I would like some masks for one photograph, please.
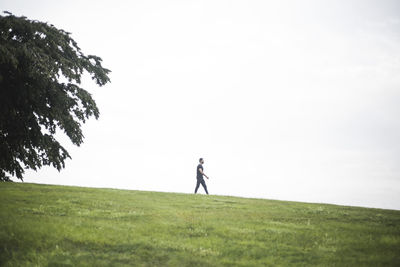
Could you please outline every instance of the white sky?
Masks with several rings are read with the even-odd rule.
[[[44,168],[37,172],[27,171],[25,178],[26,182],[192,193],[195,186],[195,169],[199,157],[205,157],[204,171],[212,178],[207,182],[210,193],[215,194],[400,209],[400,2],[395,1],[173,1],[38,1],[0,0],[0,9],[49,23],[70,32],[85,53],[99,55],[104,61],[104,66],[112,70],[112,83],[100,89],[90,82],[84,85],[93,95],[102,113],[98,121],[92,119],[84,126],[85,142],[81,147],[74,147],[64,136],[60,137],[73,158],[60,173],[51,168]]]

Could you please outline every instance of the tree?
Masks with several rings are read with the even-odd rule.
[[[84,55],[75,41],[71,38],[70,33],[43,22],[15,16],[7,11],[4,16],[0,15],[0,181],[10,181],[10,175],[22,180],[25,168],[36,170],[45,165],[53,166],[59,171],[65,167],[65,159],[71,158],[67,151],[55,138],[56,131],[63,131],[69,138],[73,144],[79,146],[83,141],[84,137],[80,125],[93,116],[97,119],[99,115],[99,111],[90,93],[80,87],[82,74],[86,71],[100,87],[111,81],[108,76],[110,70],[102,67],[101,58],[93,55]]]

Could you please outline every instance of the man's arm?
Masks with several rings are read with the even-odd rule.
[[[201,168],[199,168],[200,173],[206,177],[208,179],[210,178],[205,174]]]

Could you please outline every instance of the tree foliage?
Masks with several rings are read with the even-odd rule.
[[[67,150],[55,139],[56,131],[62,130],[75,145],[79,146],[84,140],[80,125],[93,115],[97,120],[99,111],[94,100],[88,92],[80,87],[82,74],[87,71],[98,86],[102,86],[111,81],[107,74],[111,71],[102,67],[101,58],[93,55],[84,55],[69,33],[46,23],[15,16],[7,11],[4,16],[0,15],[0,181],[10,180],[10,175],[22,180],[24,169],[31,169],[36,170],[45,165],[53,166],[59,171],[65,167],[65,160],[70,157]]]

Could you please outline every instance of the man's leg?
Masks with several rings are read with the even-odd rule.
[[[200,181],[201,180],[197,179],[197,183],[196,186],[194,194],[195,193],[196,194],[198,189],[200,185]]]
[[[208,196],[209,193],[208,193],[206,184],[203,178],[201,181],[200,181],[204,189]]]

